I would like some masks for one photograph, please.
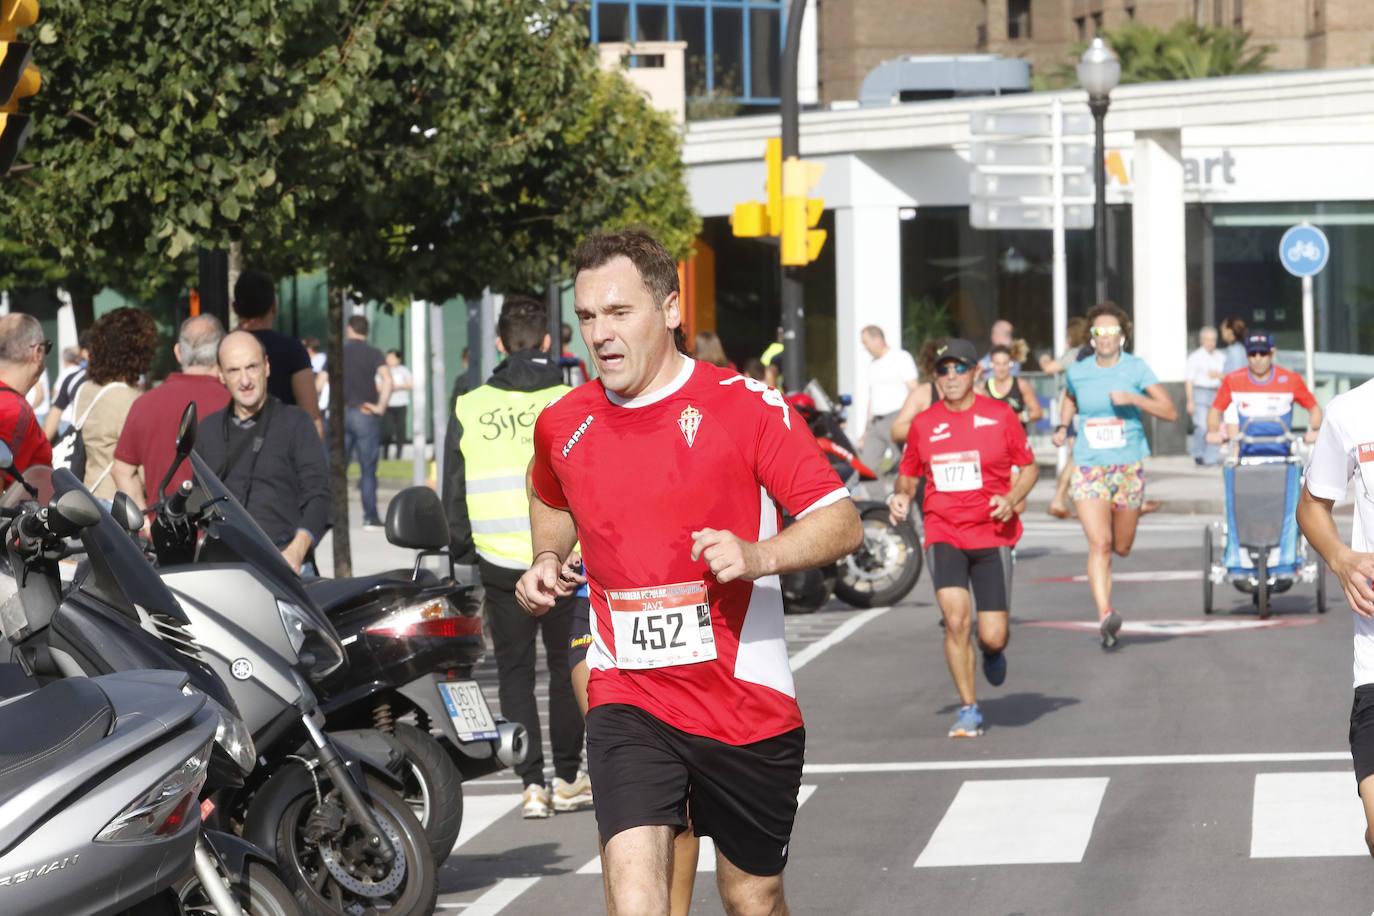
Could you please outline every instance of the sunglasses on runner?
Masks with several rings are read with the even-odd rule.
[[[970,367],[962,363],[947,363],[936,367],[936,375],[943,376],[953,374],[963,375],[970,371]]]
[[[1091,328],[1091,334],[1095,337],[1105,337],[1116,336],[1122,332],[1122,328],[1118,325],[1116,326],[1107,326],[1101,327],[1095,326]]]

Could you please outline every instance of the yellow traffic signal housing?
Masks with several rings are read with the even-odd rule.
[[[37,21],[39,10],[37,0],[0,0],[0,173],[7,172],[20,151],[31,125],[28,116],[18,114],[18,100],[36,93],[41,87],[41,74],[31,61],[32,50],[29,43],[16,41],[18,29],[32,25]]]
[[[778,236],[782,222],[783,192],[781,142],[780,138],[771,138],[766,141],[765,161],[766,165],[765,202],[750,201],[736,204],[731,219],[733,236],[740,237]]]
[[[770,235],[770,231],[768,216],[765,204],[755,201],[734,204],[734,211],[731,217],[732,233],[738,237],[757,237]]]
[[[781,264],[789,266],[805,266],[819,255],[827,235],[825,230],[815,229],[824,209],[824,199],[805,197],[819,180],[824,170],[824,164],[794,158],[787,159],[782,165],[783,187],[783,206],[781,232]]]

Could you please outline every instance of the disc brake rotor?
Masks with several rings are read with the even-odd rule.
[[[330,873],[342,887],[359,896],[375,898],[390,895],[400,887],[406,876],[407,864],[401,838],[390,820],[384,817],[376,817],[382,830],[391,843],[396,855],[385,877],[379,881],[361,878],[350,872],[335,842],[322,843],[319,848],[321,859]]]
[[[846,578],[852,581],[871,581],[888,578],[896,574],[896,568],[900,565],[897,558],[899,539],[886,529],[866,534],[864,545],[857,551],[845,557],[844,564],[848,574]]]

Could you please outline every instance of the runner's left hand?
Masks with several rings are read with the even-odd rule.
[[[1309,428],[1304,435],[1304,442],[1307,444],[1313,444],[1317,441],[1319,430]]]
[[[706,528],[692,532],[693,544],[691,555],[693,561],[703,559],[718,582],[723,584],[741,578],[751,582],[765,573],[760,567],[757,544],[744,541],[729,531]]]
[[[990,511],[990,517],[997,521],[1004,522],[1009,520],[1015,515],[1013,505],[1008,499],[1006,495],[997,494],[991,496],[989,501]]]

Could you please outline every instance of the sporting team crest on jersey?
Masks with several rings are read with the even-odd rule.
[[[688,406],[682,412],[678,421],[679,427],[690,449],[693,444],[701,422],[702,414],[698,409],[692,406]]]

